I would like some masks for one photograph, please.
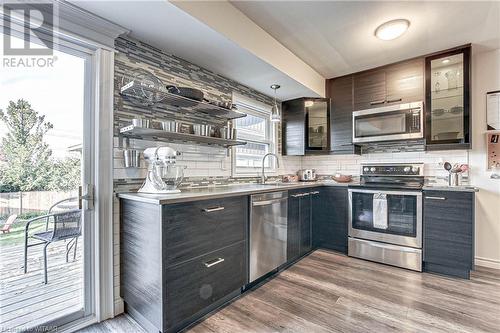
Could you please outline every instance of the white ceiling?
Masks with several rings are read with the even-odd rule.
[[[70,0],[70,2],[88,11],[131,30],[130,36],[203,67],[239,82],[270,96],[274,94],[269,85],[275,83],[280,84],[282,88],[277,91],[278,98],[284,100],[304,96],[318,96],[314,92],[289,77],[202,23],[187,14],[167,1],[133,1],[121,0],[113,1],[109,0],[97,1]]]
[[[233,1],[233,5],[313,68],[327,78],[355,72],[468,43],[478,44],[476,49],[500,48],[500,2],[495,1],[487,2],[451,2],[409,1],[385,2],[373,1],[369,2],[309,1]],[[374,31],[381,23],[398,18],[407,18],[411,23],[409,30],[401,37],[392,41],[382,41],[374,37]]]

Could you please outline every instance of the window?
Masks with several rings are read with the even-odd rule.
[[[242,112],[247,113],[246,117],[237,119],[232,122],[237,130],[237,138],[248,143],[242,146],[236,146],[233,150],[232,170],[234,176],[255,176],[260,173],[262,160],[263,156],[268,153],[275,153],[276,145],[275,143],[277,135],[276,134],[277,126],[270,121],[270,107],[266,105],[239,97],[240,98],[233,98],[234,103],[238,105],[238,109]],[[276,172],[276,163],[274,158],[267,158],[265,164],[266,172]]]

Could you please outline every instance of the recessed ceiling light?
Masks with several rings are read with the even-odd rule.
[[[384,23],[379,26],[375,31],[375,36],[380,39],[386,41],[395,39],[399,37],[405,33],[408,29],[410,25],[410,21],[403,19],[396,19]]]
[[[444,64],[446,64],[450,62],[450,60],[449,59],[445,59],[441,62]]]

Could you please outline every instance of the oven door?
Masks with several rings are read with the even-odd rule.
[[[417,191],[401,191],[391,190],[386,191],[362,189],[349,189],[349,237],[378,241],[393,244],[417,248],[422,248],[422,193]]]

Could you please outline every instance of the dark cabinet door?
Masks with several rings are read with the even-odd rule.
[[[426,58],[425,70],[426,110],[426,150],[469,149],[471,145],[470,97],[470,45],[469,47],[456,49]]]
[[[311,205],[312,191],[304,193],[300,200],[300,257],[306,254],[312,250],[312,209]]]
[[[304,106],[304,101],[302,98],[293,100],[282,102],[282,147],[283,155],[294,156],[301,156],[305,155],[306,145],[305,138],[306,118],[306,114]]]
[[[424,100],[424,58],[419,58],[399,63],[386,67],[386,104],[393,104],[415,102]]]
[[[424,229],[424,241],[423,245],[424,265],[425,270],[451,275],[468,278],[470,269],[473,269],[474,255],[474,206],[475,194],[468,192],[432,191],[424,191],[424,219],[423,223]]]
[[[319,190],[319,196],[313,200],[313,243],[314,247],[318,247],[325,248],[345,253],[347,253],[348,231],[348,193],[347,188],[329,187],[324,187]]]
[[[245,285],[246,278],[245,242],[243,241],[224,248],[201,256],[179,265],[166,269],[165,278],[166,293],[164,310],[167,323],[165,328],[174,330],[185,325],[186,321],[199,312]]]
[[[328,95],[331,99],[331,140],[330,138],[332,154],[360,154],[360,147],[352,144],[352,123],[353,101],[353,75],[341,77],[329,80],[328,85]]]
[[[386,98],[386,73],[382,68],[365,72],[354,74],[354,92],[353,97],[354,103],[354,110],[362,110],[382,106],[385,104]]]
[[[290,191],[288,199],[288,215],[287,219],[288,221],[287,228],[287,262],[291,262],[300,257],[300,192],[294,191]]]

